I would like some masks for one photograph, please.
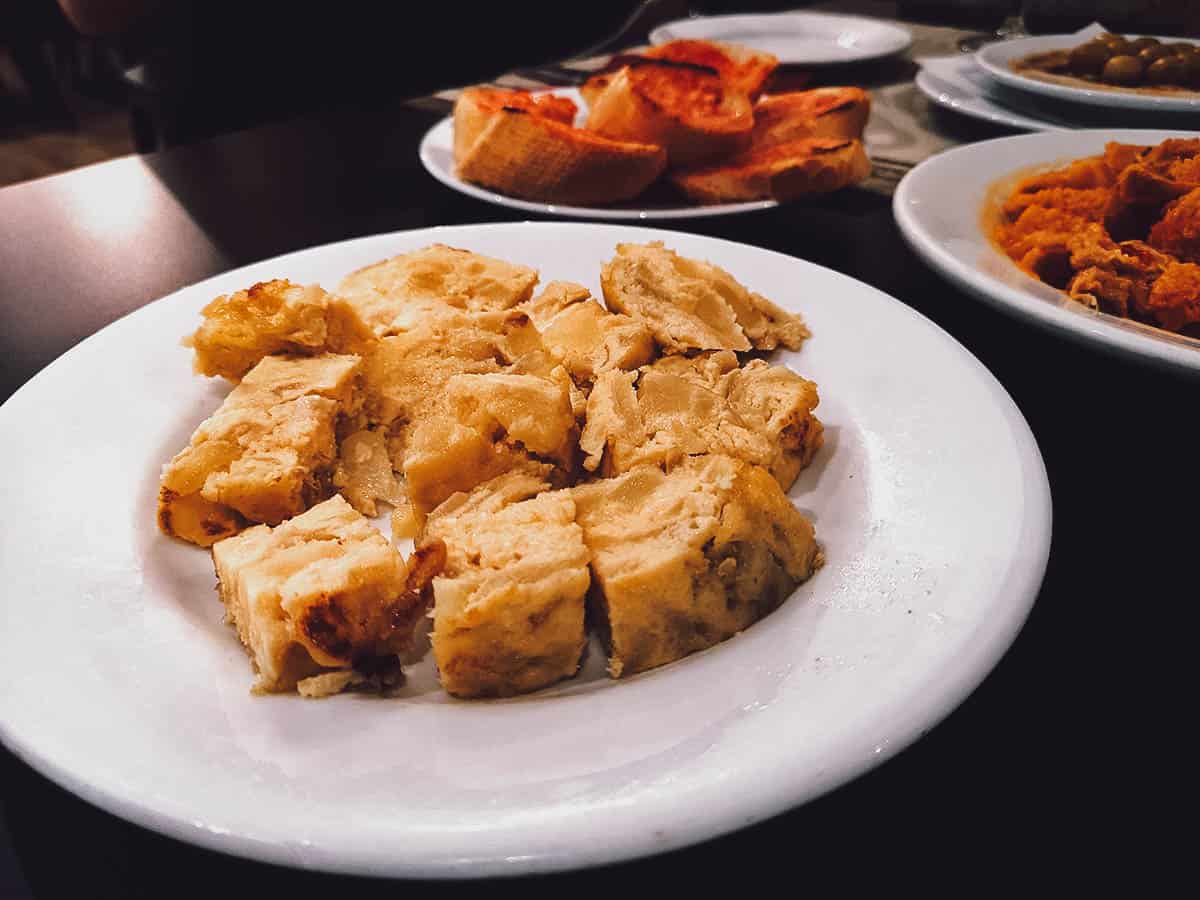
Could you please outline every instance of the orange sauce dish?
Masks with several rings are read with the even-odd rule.
[[[1024,271],[1065,292],[1071,299],[1103,312],[1171,331],[1200,337],[1200,139],[1169,139],[1153,147],[1110,142],[1102,155],[1086,158],[1021,179],[1002,201],[990,236]]]

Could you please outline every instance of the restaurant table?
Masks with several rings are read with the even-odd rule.
[[[1065,339],[1003,313],[953,288],[919,262],[896,231],[888,189],[877,186],[743,215],[675,220],[668,227],[758,245],[828,266],[876,286],[944,328],[994,372],[1027,418],[1046,462],[1054,503],[1053,542],[1045,581],[1027,623],[998,666],[957,710],[907,750],[834,792],[775,818],[691,848],[581,872],[522,877],[499,886],[539,895],[581,890],[780,890],[789,891],[953,884],[968,895],[1010,880],[1033,890],[1080,885],[1097,875],[1115,887],[1122,873],[1135,874],[1140,894],[1150,893],[1195,832],[1191,824],[1167,838],[1161,811],[1184,803],[1193,691],[1194,608],[1197,595],[1197,380]],[[428,176],[417,159],[417,142],[447,106],[429,100],[328,112],[141,157],[128,157],[0,190],[0,399],[6,398],[53,359],[109,322],[189,283],[279,253],[367,234],[428,226],[535,218],[457,194]],[[0,748],[0,898],[234,895],[393,897],[420,886],[457,896],[498,886],[459,882],[419,885],[285,869],[203,850],[154,833],[93,808]],[[956,143],[1002,132],[943,117],[906,95],[931,132]],[[878,85],[877,70],[863,69],[840,76]],[[1152,838],[1158,849],[1154,866],[1140,852]],[[46,647],[46,666],[71,647]],[[53,511],[71,528],[71,509]]]

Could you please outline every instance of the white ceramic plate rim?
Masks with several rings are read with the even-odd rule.
[[[1002,557],[1005,561],[980,617],[959,632],[936,667],[925,666],[920,677],[870,722],[828,749],[830,765],[817,771],[743,771],[732,796],[725,796],[729,778],[711,783],[724,799],[718,808],[701,803],[708,795],[678,800],[669,794],[656,799],[678,826],[667,840],[649,832],[640,807],[613,813],[622,829],[600,825],[557,853],[524,857],[500,856],[495,848],[479,847],[478,854],[432,860],[403,855],[404,850],[354,834],[340,846],[299,847],[272,834],[290,834],[288,821],[252,833],[232,832],[176,812],[166,797],[134,802],[126,789],[130,773],[84,772],[61,765],[58,756],[42,747],[27,718],[14,727],[5,707],[16,688],[0,689],[0,739],[37,770],[96,805],[143,826],[207,847],[268,862],[367,875],[457,877],[554,870],[609,862],[660,852],[722,834],[791,808],[833,788],[890,757],[939,722],[986,676],[1016,636],[1039,590],[1049,551],[1051,507],[1045,469],[1033,437],[1011,398],[979,362],[938,327],[914,311],[904,308],[915,331],[962,363],[959,373],[987,394],[990,426],[1004,428],[1011,442],[1005,461],[1018,473],[1023,502],[1015,519],[1007,523],[1017,538]],[[560,223],[502,223],[489,225],[442,227],[361,238],[289,254],[217,276],[162,299],[157,304],[194,302],[196,294],[230,289],[228,285],[286,271],[311,254],[340,254],[378,247],[399,239],[469,244],[472,236],[519,230],[520,237],[546,246],[569,230],[604,229],[604,241],[661,239],[720,257],[724,253],[751,254],[764,262],[819,274],[859,293],[872,305],[901,304],[871,287],[792,257],[719,239],[658,230]],[[0,410],[0,428],[13,428],[10,412],[76,358],[99,348],[115,331],[127,332],[147,318],[139,311],[122,318],[69,351],[28,382]],[[11,623],[8,605],[0,604],[0,614]]]
[[[811,54],[777,54],[782,65],[836,65],[882,58],[904,52],[912,43],[912,35],[908,30],[894,23],[868,17],[819,12],[778,12],[774,13],[703,16],[671,21],[655,28],[648,37],[653,45],[660,45],[676,39],[726,40],[726,35],[747,28],[767,28],[778,33],[790,29],[802,31],[817,26],[852,27],[869,31],[878,44],[869,48],[863,47],[856,52],[815,56]]]
[[[923,67],[915,77],[915,85],[930,101],[955,113],[995,124],[1024,130],[1039,131],[1061,131],[1069,127],[1009,110],[1001,105],[993,102],[982,93],[968,95],[958,94],[958,87],[954,86],[955,93],[948,92],[934,73]]]
[[[1082,41],[1078,35],[1058,34],[995,42],[981,47],[975,54],[975,60],[992,77],[1003,84],[1030,93],[1040,94],[1062,100],[1102,107],[1180,112],[1200,112],[1200,97],[1189,98],[1128,93],[1080,87],[1044,81],[1012,71],[1007,65],[1011,60],[1034,53],[1076,45]],[[1164,36],[1152,36],[1165,43],[1180,39]]]
[[[436,180],[458,192],[501,206],[544,215],[612,221],[644,221],[707,217],[736,214],[772,208],[780,205],[774,200],[767,200],[705,205],[685,205],[661,207],[617,206],[592,207],[534,202],[507,196],[461,179],[453,170],[453,117],[447,116],[428,129],[419,146],[419,156],[424,167]],[[582,112],[586,107],[579,90],[572,88],[557,88],[534,92],[551,94],[571,98]]]
[[[894,196],[893,209],[901,232],[920,257],[961,288],[1001,309],[1080,340],[1142,358],[1194,371],[1200,370],[1200,344],[1089,309],[1062,296],[1060,304],[1035,293],[1047,287],[1030,276],[1019,273],[1026,290],[1007,284],[971,265],[946,249],[931,229],[920,204],[932,194],[922,190],[922,179],[937,179],[939,171],[949,162],[980,157],[980,164],[972,169],[978,173],[979,184],[990,184],[1021,168],[1100,153],[1106,141],[1154,144],[1170,137],[1195,136],[1190,132],[1130,129],[1059,131],[1003,137],[951,149],[922,162],[902,179]],[[971,216],[981,253],[990,252],[998,260],[1016,269],[1014,264],[993,247],[978,226],[978,208]],[[952,195],[956,201],[980,185],[963,185],[962,193]],[[1074,142],[1078,148],[1073,158],[1070,151],[1062,152]],[[1003,169],[996,170],[996,160],[1003,160]]]

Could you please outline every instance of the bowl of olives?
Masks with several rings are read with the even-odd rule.
[[[1123,87],[1166,86],[1200,89],[1200,45],[1186,41],[1163,42],[1153,37],[1140,37],[1131,40],[1120,35],[1106,32],[1073,48],[1068,54],[1065,68],[1068,73],[1085,80]]]
[[[985,44],[975,55],[976,62],[993,78],[1004,86],[1064,100],[1115,108],[1135,108],[1195,114],[1200,127],[1200,42],[1168,37],[1121,35],[1094,28],[1077,35],[1047,35]]]

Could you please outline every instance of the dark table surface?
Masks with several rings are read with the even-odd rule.
[[[1028,623],[998,667],[956,712],[915,745],[860,779],[802,808],[704,845],[590,872],[536,877],[507,886],[545,894],[582,888],[630,889],[652,880],[679,890],[785,887],[927,884],[966,862],[976,879],[1031,878],[1035,861],[1052,861],[1073,879],[1087,873],[1109,876],[1130,861],[1129,848],[1159,829],[1160,811],[1189,797],[1180,779],[1192,711],[1192,608],[1197,597],[1196,380],[1078,345],[998,312],[948,286],[916,259],[898,235],[887,196],[849,190],[827,200],[739,216],[675,221],[669,227],[752,243],[815,261],[873,284],[937,322],[987,364],[1024,412],[1044,454],[1054,499],[1053,545],[1045,582]],[[512,212],[459,195],[436,182],[421,169],[415,146],[438,114],[397,105],[319,115],[144,157],[132,157],[0,190],[0,400],[57,356],[113,319],[193,281],[282,252],[380,231],[517,218]],[[411,885],[291,871],[201,850],[141,829],[89,806],[0,749],[0,897],[163,896],[279,891],[279,896],[396,896]],[[435,889],[456,893],[492,887],[451,883]],[[1156,865],[1138,873],[1150,882],[1164,871]]]

